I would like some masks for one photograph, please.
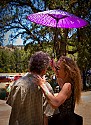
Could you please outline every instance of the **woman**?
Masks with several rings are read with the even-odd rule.
[[[46,81],[43,79],[39,76],[38,75],[37,79],[39,82],[39,84],[43,91],[45,95],[52,107],[57,108],[59,108],[59,112],[60,112],[58,116],[56,114],[53,120],[52,117],[49,121],[49,125],[58,124],[56,125],[61,124],[60,122],[62,122],[62,124],[63,125],[69,125],[68,122],[68,114],[71,118],[71,114],[74,112],[75,104],[75,103],[79,103],[81,95],[81,85],[82,81],[81,78],[80,71],[77,65],[72,59],[65,56],[62,56],[55,65],[53,64],[52,68],[53,68],[57,78],[57,81],[61,89],[61,91],[56,96],[52,95],[44,83]],[[62,119],[64,119],[65,116],[66,119],[62,121]],[[59,116],[61,117],[58,117]]]

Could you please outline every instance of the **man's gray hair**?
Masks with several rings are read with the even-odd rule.
[[[43,71],[42,70],[48,69],[47,68],[49,65],[50,58],[48,54],[49,53],[47,53],[40,51],[38,52],[34,52],[36,53],[32,55],[30,59],[29,66],[30,73],[31,72],[35,72],[39,74]]]

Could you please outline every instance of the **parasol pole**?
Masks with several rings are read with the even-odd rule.
[[[53,48],[52,58],[55,58],[55,49],[56,43],[55,45],[57,38],[57,27],[59,19],[56,19],[56,26],[55,30],[54,41],[53,39],[54,43]]]
[[[57,38],[57,34],[58,36],[57,31],[57,26],[60,19],[63,19],[69,16],[65,15],[64,16],[60,18],[56,18],[51,15],[49,16],[53,17],[56,21],[56,27],[55,31],[54,40],[53,53],[55,59],[55,49],[56,43],[55,45]]]

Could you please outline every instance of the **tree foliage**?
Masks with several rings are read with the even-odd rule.
[[[24,50],[20,50],[16,48],[14,50],[6,49],[6,47],[4,48],[0,48],[0,72],[5,72],[6,73],[11,72],[9,73],[16,72],[14,73],[18,72],[22,73],[20,72],[24,72],[28,71],[28,61],[30,56],[31,56],[30,52],[27,51],[26,53]]]
[[[91,24],[91,20],[90,22],[91,16],[91,10],[90,8],[91,4],[90,0],[73,0],[69,1],[67,0],[63,1],[57,0],[58,1],[52,0],[17,0],[6,0],[0,2],[1,4],[0,8],[1,12],[1,16],[0,18],[1,24],[0,22],[1,32],[1,41],[0,41],[2,44],[5,40],[4,37],[5,33],[9,32],[10,31],[11,33],[9,38],[9,42],[11,42],[13,44],[17,37],[19,37],[20,34],[23,40],[23,43],[27,45],[29,43],[34,44],[37,42],[41,47],[43,41],[49,41],[53,42],[53,29],[51,28],[52,29],[45,27],[39,26],[35,24],[32,23],[26,19],[27,15],[28,15],[31,13],[33,13],[46,10],[47,9],[52,9],[59,8],[66,11],[70,12],[84,19],[88,20],[89,24]],[[73,30],[69,29],[59,29],[58,33],[59,39],[57,39],[57,43],[60,43],[58,44],[57,44],[55,49],[56,51],[56,55],[61,55],[68,52],[69,53],[71,54],[71,51],[66,50],[66,47],[69,43],[68,39],[69,33],[70,32]],[[80,41],[79,34],[77,30],[76,33],[75,38],[76,40],[74,41],[77,41],[76,37],[78,37],[78,41]],[[78,48],[76,48],[76,50],[72,51],[72,54],[76,52],[77,49],[78,52]],[[74,42],[73,41],[74,38],[73,37],[70,41]],[[49,36],[50,39],[48,39],[48,34]],[[74,34],[73,32],[72,36],[72,38]],[[79,31],[80,33],[80,29],[78,29]]]
[[[28,49],[31,53],[34,49],[34,51],[42,50],[52,53],[53,49],[52,51],[53,47],[55,51],[54,51],[58,59],[62,54],[70,56],[77,60],[79,66],[82,71],[91,68],[91,63],[90,65],[91,59],[91,12],[91,0],[72,0],[68,1],[68,0],[63,1],[57,0],[3,0],[5,1],[0,1],[0,45],[3,45],[6,40],[4,36],[5,36],[8,32],[9,36],[8,40],[9,44],[14,44],[14,43],[19,36],[21,36],[24,46],[25,44],[25,48],[26,52]],[[28,14],[39,12],[42,11],[50,9],[48,10],[55,9],[59,9],[67,11],[74,14],[79,17],[88,21],[88,26],[78,29],[57,29],[57,32],[56,32],[54,28],[44,27],[30,22],[27,18]],[[54,38],[55,33],[56,33],[57,33],[57,36],[55,45],[53,44]],[[49,52],[49,47],[50,47],[50,51]]]
[[[53,9],[58,8],[72,13],[82,18],[88,20],[91,24],[90,19],[90,14],[91,10],[90,8],[91,2],[88,0],[82,1],[84,0],[73,0],[69,1],[67,0],[63,1],[57,0],[58,1],[52,0],[13,0],[7,0],[3,1],[5,2],[1,1],[1,18],[0,16],[1,24],[0,22],[1,30],[1,43],[3,44],[4,40],[5,42],[4,36],[7,32],[11,32],[10,33],[8,41],[13,44],[17,38],[17,37],[21,36],[22,40],[23,38],[23,42],[26,46],[26,48],[28,47],[29,43],[33,44],[38,43],[41,49],[41,47],[43,42],[46,41],[53,42],[53,37],[55,33],[55,29],[41,26],[35,24],[30,22],[31,21],[27,20],[27,16],[32,13],[33,13],[46,10],[47,9]],[[66,47],[69,43],[68,39],[69,35],[69,32],[72,32],[72,29],[58,29],[58,39],[56,38],[57,43],[54,47],[56,55],[59,57],[59,56],[64,54],[69,53],[71,54],[71,51],[67,50]],[[75,38],[79,36],[78,32],[76,30],[76,33]],[[76,50],[78,51],[77,47],[75,51],[72,51],[72,54],[76,52]],[[72,37],[73,37],[74,33],[73,32]],[[72,38],[72,42],[73,42],[73,38]]]

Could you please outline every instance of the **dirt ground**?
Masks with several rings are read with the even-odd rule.
[[[89,92],[82,92],[81,101],[79,105],[76,105],[75,112],[80,115],[83,116],[83,125],[91,125],[91,91],[87,91]],[[8,125],[9,118],[11,109],[12,108],[5,103],[7,101],[1,100],[0,101],[0,125]]]

